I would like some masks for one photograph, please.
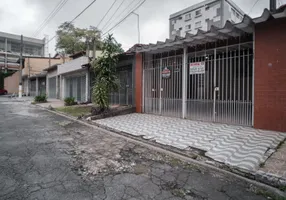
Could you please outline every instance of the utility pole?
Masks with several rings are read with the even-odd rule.
[[[23,55],[22,57],[23,51],[23,35],[21,35],[21,39],[20,52],[20,59],[19,74],[19,98],[22,98],[22,75],[23,59]]]
[[[96,40],[94,35],[93,40],[93,59],[95,59],[96,55]]]
[[[49,67],[51,67],[51,54],[49,52]]]
[[[137,16],[137,22],[138,36],[138,44],[140,44],[140,18],[139,14],[138,14],[134,12],[131,13]]]
[[[86,38],[86,45],[87,47],[86,52],[86,56],[89,57],[90,56],[89,53],[90,49],[89,51],[89,40],[90,39]]]
[[[7,50],[8,52],[7,38],[5,38],[5,71],[6,73],[8,68],[7,65],[8,61]]]
[[[273,13],[276,11],[277,5],[277,4],[276,0],[270,0],[270,12]]]
[[[225,23],[225,14],[224,12],[225,8],[224,10],[225,0],[221,0],[221,28],[224,27]]]

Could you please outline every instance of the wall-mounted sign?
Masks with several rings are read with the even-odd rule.
[[[171,72],[170,67],[166,67],[168,66],[164,67],[163,66],[162,73],[162,78],[166,79],[171,77]]]
[[[193,62],[195,63],[190,63],[189,67],[190,71],[191,76],[193,74],[205,74],[205,62]]]

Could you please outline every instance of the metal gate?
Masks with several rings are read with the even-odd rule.
[[[177,52],[171,52],[171,57],[169,53],[167,54],[154,55],[154,58],[148,59],[148,57],[145,61],[143,74],[144,78],[144,112],[149,113],[158,114],[168,116],[180,117],[182,112],[182,55],[176,55]],[[153,55],[149,55],[148,54],[149,58]]]
[[[246,43],[244,44],[236,45],[207,50],[197,51],[191,51],[187,55],[186,83],[182,83],[182,64],[183,56],[179,55],[149,54],[145,54],[143,76],[144,86],[144,112],[169,116],[182,117],[182,91],[182,84],[186,84],[186,103],[185,118],[196,120],[252,126],[253,106],[253,54],[252,43]]]
[[[57,81],[56,77],[53,77],[48,79],[48,83],[49,93],[48,92],[49,98],[57,98],[56,89],[57,86],[56,81]]]
[[[119,86],[118,91],[112,92],[110,95],[110,104],[113,105],[132,105],[133,103],[132,95],[133,91],[132,80],[132,69],[128,70],[119,71],[118,80],[119,78]]]
[[[187,87],[187,107],[186,118],[205,121],[211,121],[232,124],[236,124],[250,126],[252,125],[252,112],[253,106],[252,102],[253,74],[253,55],[252,44],[247,44],[240,46],[240,45],[229,47],[220,48],[212,50],[192,53],[188,54]],[[205,69],[197,73],[193,73],[191,64],[203,63]]]
[[[86,75],[81,75],[83,76],[69,77],[65,78],[65,97],[74,97],[76,101],[80,102],[84,102],[87,101],[86,94]]]
[[[30,96],[36,96],[36,80],[32,80],[30,81],[31,87],[30,92]]]

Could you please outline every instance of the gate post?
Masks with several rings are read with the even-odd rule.
[[[216,54],[217,52],[215,47],[214,52],[214,82],[213,95],[214,99],[213,104],[213,120],[215,123],[216,115],[216,93],[217,87],[216,83],[217,85],[216,80],[216,69],[217,65],[216,60]]]
[[[188,47],[184,46],[183,51],[183,59],[182,63],[183,61],[182,76],[182,118],[184,119],[186,116],[186,109],[187,93],[187,48]]]

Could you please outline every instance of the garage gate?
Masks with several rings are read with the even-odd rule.
[[[82,76],[77,76],[69,77],[65,78],[65,97],[74,97],[76,101],[81,102],[85,102],[87,101],[86,86],[86,75],[80,75]]]
[[[56,90],[57,84],[56,86],[56,81],[57,81],[56,77],[53,77],[48,79],[48,85],[49,91],[48,95],[49,93],[49,98],[57,98]]]
[[[253,108],[253,44],[251,42],[242,44],[210,49],[204,49],[199,51],[189,48],[186,54],[186,76],[183,83],[183,50],[152,54],[145,53],[144,57],[143,84],[143,96],[144,98],[143,105],[144,112],[166,116],[179,117],[183,117],[183,102],[185,102],[185,113],[184,117],[188,119],[234,124],[252,126]],[[185,89],[185,101],[183,99],[184,87]]]
[[[133,103],[133,93],[132,74],[132,66],[127,67],[123,68],[122,68],[118,70],[118,72],[119,86],[117,91],[111,92],[109,101],[111,105],[132,105]]]

